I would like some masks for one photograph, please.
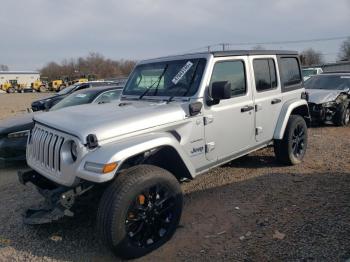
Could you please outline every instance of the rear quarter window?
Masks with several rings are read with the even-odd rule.
[[[281,57],[280,60],[281,76],[281,80],[285,88],[286,87],[296,85],[301,83],[302,81],[299,63],[298,59],[295,57]]]

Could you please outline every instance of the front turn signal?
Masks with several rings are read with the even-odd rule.
[[[111,163],[104,165],[103,170],[104,175],[105,173],[109,173],[116,169],[116,168],[118,164],[115,162],[113,163]]]

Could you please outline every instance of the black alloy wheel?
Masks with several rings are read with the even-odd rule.
[[[167,234],[172,223],[176,206],[175,201],[175,195],[165,185],[157,184],[141,192],[131,204],[128,210],[125,220],[125,229],[130,240],[135,246],[145,248],[158,242]]]
[[[300,157],[304,156],[305,152],[305,145],[306,131],[304,125],[303,126],[300,122],[299,124],[297,124],[293,132],[292,137],[292,149],[293,153],[296,158],[300,159]]]

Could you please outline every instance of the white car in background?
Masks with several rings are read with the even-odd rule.
[[[306,68],[302,69],[303,80],[305,81],[309,79],[312,76],[317,75],[323,73],[323,72],[322,68],[318,67],[315,67],[311,68]]]

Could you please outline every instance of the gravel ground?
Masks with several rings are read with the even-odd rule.
[[[50,96],[53,94],[51,93],[21,93],[23,94],[13,93],[15,94],[0,93],[0,120],[19,114],[23,114],[23,113],[27,112],[27,108],[30,108],[31,106],[32,101],[46,97]]]
[[[350,258],[350,127],[344,128],[326,126],[309,129],[309,146],[305,161],[299,166],[285,167],[276,162],[271,148],[264,149],[211,171],[184,185],[185,203],[181,224],[174,237],[164,246],[138,261],[211,261],[215,260],[246,261],[345,261]],[[115,257],[100,243],[96,234],[94,212],[84,212],[72,219],[53,224],[41,226],[27,226],[22,223],[22,215],[24,210],[41,199],[32,186],[22,186],[17,182],[16,173],[21,165],[7,163],[0,171],[0,261],[21,261],[25,260],[54,261],[116,261]],[[44,94],[26,94],[4,95],[0,94],[0,119],[21,112],[25,109],[33,98]]]

